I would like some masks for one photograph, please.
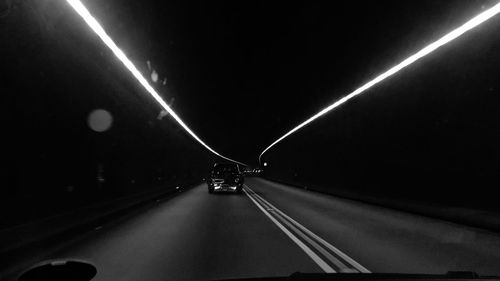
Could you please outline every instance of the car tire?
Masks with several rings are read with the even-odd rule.
[[[238,194],[242,194],[243,193],[243,189],[242,186],[238,186],[240,187],[237,187],[236,192]]]
[[[214,190],[213,188],[209,187],[208,189],[208,193],[213,194]]]

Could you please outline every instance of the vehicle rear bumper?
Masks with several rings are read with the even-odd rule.
[[[208,186],[210,187],[208,188],[212,188],[214,192],[236,192],[242,188],[242,185],[238,185],[222,184],[213,184]]]

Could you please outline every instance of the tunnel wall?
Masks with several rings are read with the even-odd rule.
[[[500,187],[500,80],[493,75],[500,69],[500,60],[496,50],[500,48],[500,39],[493,35],[495,27],[499,25],[499,19],[494,19],[490,26],[469,34],[420,61],[312,123],[269,150],[262,159],[269,164],[264,173],[266,178],[294,184],[310,189],[367,201],[390,202],[402,205],[410,202],[443,208],[461,208],[487,210],[500,213],[500,205],[495,195]],[[345,89],[345,93],[332,93],[332,103],[335,96],[346,95],[351,89]]]
[[[174,188],[179,185],[185,186],[201,181],[214,157],[188,135],[168,116],[159,119],[160,108],[138,84],[100,41],[63,1],[15,1],[9,14],[1,19],[4,23],[1,27],[2,78],[1,93],[5,101],[2,105],[3,124],[2,169],[3,178],[0,190],[0,228],[6,227],[82,207],[160,188]],[[93,131],[88,123],[90,113],[97,109],[105,109],[113,118],[112,127],[102,132]],[[132,54],[132,60],[145,62],[147,54]],[[155,85],[160,93],[168,95],[169,88]],[[148,71],[143,62],[140,69],[147,75]]]

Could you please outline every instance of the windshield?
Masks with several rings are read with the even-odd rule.
[[[500,205],[496,195],[500,182],[500,0],[338,1],[228,1],[36,0],[0,0],[0,88],[3,110],[3,179],[0,189],[0,279],[14,280],[29,268],[50,261],[84,261],[70,265],[83,268],[96,280],[196,280],[288,276],[294,273],[394,273],[443,274],[449,271],[474,271],[481,275],[500,275]]]

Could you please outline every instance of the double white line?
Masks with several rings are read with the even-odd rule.
[[[274,223],[294,242],[325,272],[330,273],[340,272],[365,273],[370,273],[370,271],[358,263],[341,251],[294,220],[278,209],[273,205],[254,192],[249,186],[245,184],[244,192],[259,209]]]

